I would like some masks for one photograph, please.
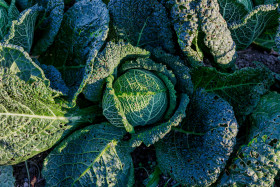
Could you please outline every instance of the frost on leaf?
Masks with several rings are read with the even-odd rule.
[[[195,92],[187,112],[187,116],[183,123],[172,131],[162,140],[155,144],[158,164],[161,170],[167,174],[168,174],[178,182],[187,186],[209,186],[217,180],[221,172],[225,167],[228,159],[233,150],[237,133],[237,124],[232,107],[225,101],[216,95],[214,94],[210,94],[200,90],[200,91]]]

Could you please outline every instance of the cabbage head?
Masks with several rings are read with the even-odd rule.
[[[123,111],[125,116],[130,124],[134,126],[152,124],[160,120],[163,116],[167,108],[167,103],[168,101],[167,94],[168,96],[167,89],[163,81],[153,73],[145,70],[137,69],[130,69],[118,78],[113,84],[113,88],[115,91],[115,95],[120,102],[120,107]],[[108,92],[107,91],[103,98],[103,106],[107,105]],[[105,116],[108,117],[110,121],[110,115]]]

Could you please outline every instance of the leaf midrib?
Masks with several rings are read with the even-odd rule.
[[[36,115],[28,114],[12,113],[0,113],[0,116],[10,116],[25,117],[32,118],[43,119],[58,120],[68,120],[68,118],[67,117],[59,116],[52,116]]]

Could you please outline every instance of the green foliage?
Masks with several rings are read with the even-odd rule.
[[[82,91],[92,73],[92,67],[96,56],[103,44],[108,34],[109,14],[105,4],[100,0],[92,1],[88,0],[84,0],[76,3],[65,13],[61,28],[56,40],[53,46],[39,61],[46,64],[55,66],[62,74],[63,79],[69,88],[69,101],[71,102],[71,106],[75,106],[75,101],[77,97]]]
[[[8,68],[9,70],[12,74],[16,74],[19,78],[27,82],[31,82],[31,83],[38,78],[40,78],[48,87],[49,83],[49,80],[45,77],[44,73],[41,69],[37,64],[33,62],[29,55],[23,50],[23,48],[13,45],[8,44],[1,44],[0,42],[0,67],[3,68]]]
[[[36,5],[31,8],[26,10],[20,14],[18,20],[12,22],[12,24],[8,35],[4,38],[4,42],[7,44],[11,44],[23,47],[25,51],[30,52],[32,45],[35,26],[36,21],[40,8]]]
[[[34,55],[39,55],[46,51],[48,47],[52,44],[57,33],[60,27],[63,15],[64,3],[62,0],[42,0],[30,1],[26,0],[18,1],[15,5],[15,0],[11,1],[10,5],[2,0],[0,8],[0,23],[3,23],[4,25],[0,27],[0,40],[4,39],[5,44],[12,44],[17,45],[24,48],[28,53],[32,53]],[[20,7],[21,12],[20,14],[16,5]]]
[[[277,14],[277,9],[279,5],[278,3],[274,2],[269,3],[259,4],[259,6],[253,7],[251,0],[244,1],[224,0],[219,0],[220,7],[220,12],[227,22],[229,28],[231,32],[232,37],[236,44],[238,51],[247,47],[261,35],[267,26],[274,24],[279,16]],[[266,41],[256,41],[261,44]],[[265,46],[268,44],[264,44]]]
[[[151,72],[139,69],[130,69],[123,74],[114,81],[113,85],[109,85],[106,87],[112,88],[111,93],[113,91],[119,102],[123,111],[123,114],[131,125],[135,126],[152,124],[160,120],[163,116],[167,108],[168,102],[168,97],[167,89],[165,85],[161,79]],[[103,108],[105,117],[110,121],[110,113],[114,113],[109,109],[111,108],[110,104],[113,103],[106,99],[108,93],[110,92],[106,91],[103,97]]]
[[[39,15],[37,21],[38,25],[37,23],[35,30],[34,37],[36,40],[32,48],[32,54],[35,55],[40,55],[47,50],[49,46],[53,43],[58,32],[63,18],[64,5],[64,1],[62,0],[36,0],[32,2],[35,3],[33,4],[38,3],[39,6],[43,7],[43,11],[41,11]]]
[[[45,177],[47,186],[132,186],[134,182],[133,178],[134,176],[134,170],[131,155],[130,157],[131,148],[127,147],[125,143],[121,141],[124,131],[107,123],[103,124],[92,125],[75,132],[55,148],[44,161],[44,167],[42,173]]]
[[[169,52],[175,52],[174,46],[172,38],[171,23],[167,15],[167,13],[163,5],[162,5],[156,0],[110,0],[108,5],[110,13],[112,16],[113,25],[118,37],[130,43],[135,46],[144,47],[148,46],[156,47],[160,46]]]
[[[104,50],[98,54],[98,55],[93,64],[93,71],[89,78],[88,82],[83,91],[84,94],[87,99],[93,101],[100,101],[102,98],[102,90],[103,86],[105,83],[105,78],[107,77],[114,72],[122,60],[140,57],[149,57],[150,53],[147,51],[137,47],[135,47],[130,44],[121,41],[117,43],[112,42],[108,42]]]
[[[275,178],[280,168],[280,143],[279,139],[280,135],[280,127],[279,129],[280,121],[280,94],[273,92],[262,97],[256,109],[251,116],[252,126],[250,130],[250,134],[248,138],[249,142],[245,145],[241,147],[236,156],[236,158],[230,166],[227,173],[222,176],[219,186],[272,186]]]
[[[13,170],[12,166],[0,166],[0,186],[3,187],[9,187],[14,186],[15,180],[14,176],[13,175]]]
[[[219,12],[219,3],[215,0],[201,0],[199,1],[177,1],[172,8],[171,14],[174,21],[174,28],[177,34],[178,38],[178,42],[182,50],[190,62],[191,66],[197,66],[202,65],[203,58],[203,54],[201,50],[204,46],[199,46],[201,42],[198,41],[203,39],[204,44],[214,58],[215,64],[223,68],[231,67],[235,60],[236,56],[235,49],[235,45],[231,37],[230,32],[225,21],[222,16]]]
[[[217,180],[219,175],[224,168],[235,144],[235,138],[237,134],[237,124],[232,107],[225,101],[215,94],[200,90],[195,93],[192,99],[187,112],[187,117],[183,124],[179,127],[180,131],[171,131],[166,137],[155,144],[158,164],[161,170],[166,174],[168,174],[178,182],[187,186],[209,186]]]
[[[79,124],[94,118],[94,114],[91,114],[92,110],[83,109],[87,111],[85,115],[82,110],[76,109],[72,111],[63,107],[66,102],[58,97],[63,93],[53,90],[50,86],[49,80],[45,77],[44,73],[40,67],[32,61],[28,54],[21,48],[11,45],[2,45],[0,47],[0,132],[0,165],[7,164],[16,164],[34,156],[35,155],[50,148],[66,133],[69,128],[74,129]]]
[[[270,86],[274,83],[274,79],[272,74],[268,70],[261,68],[255,68],[257,69],[249,68],[245,68],[238,70],[233,73],[222,73],[213,68],[207,67],[200,67],[195,69],[191,72],[194,85],[195,89],[204,88],[208,92],[213,92],[217,94],[230,103],[234,108],[237,114],[243,115],[247,115],[251,113],[254,109],[259,101],[261,96],[267,92]]]

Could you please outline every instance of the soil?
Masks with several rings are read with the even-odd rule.
[[[274,72],[280,74],[280,64],[279,55],[273,51],[269,52],[257,49],[253,45],[245,50],[238,52],[238,58],[236,64],[238,68],[251,67],[256,67],[260,62]],[[150,174],[152,174],[157,164],[155,150],[154,146],[147,147],[142,145],[133,152],[132,155],[133,160],[135,169],[135,186],[145,186],[145,179],[147,179]],[[43,187],[45,184],[44,179],[40,172],[41,171],[44,158],[50,153],[50,149],[32,158],[27,161],[29,170],[30,177],[32,184],[36,184],[30,186]],[[13,166],[16,180],[15,187],[28,187],[28,177],[26,167],[24,162]],[[160,177],[160,181],[158,186],[181,186],[168,176],[161,174]],[[275,178],[275,186],[280,186],[280,176]]]
[[[245,50],[236,52],[238,53],[238,57],[236,62],[236,66],[237,64],[238,68],[251,67],[257,67],[257,65],[261,63],[267,67],[273,72],[280,74],[280,63],[279,54],[273,51],[269,52],[261,50],[259,50],[257,49],[252,46],[250,47],[249,47]]]

